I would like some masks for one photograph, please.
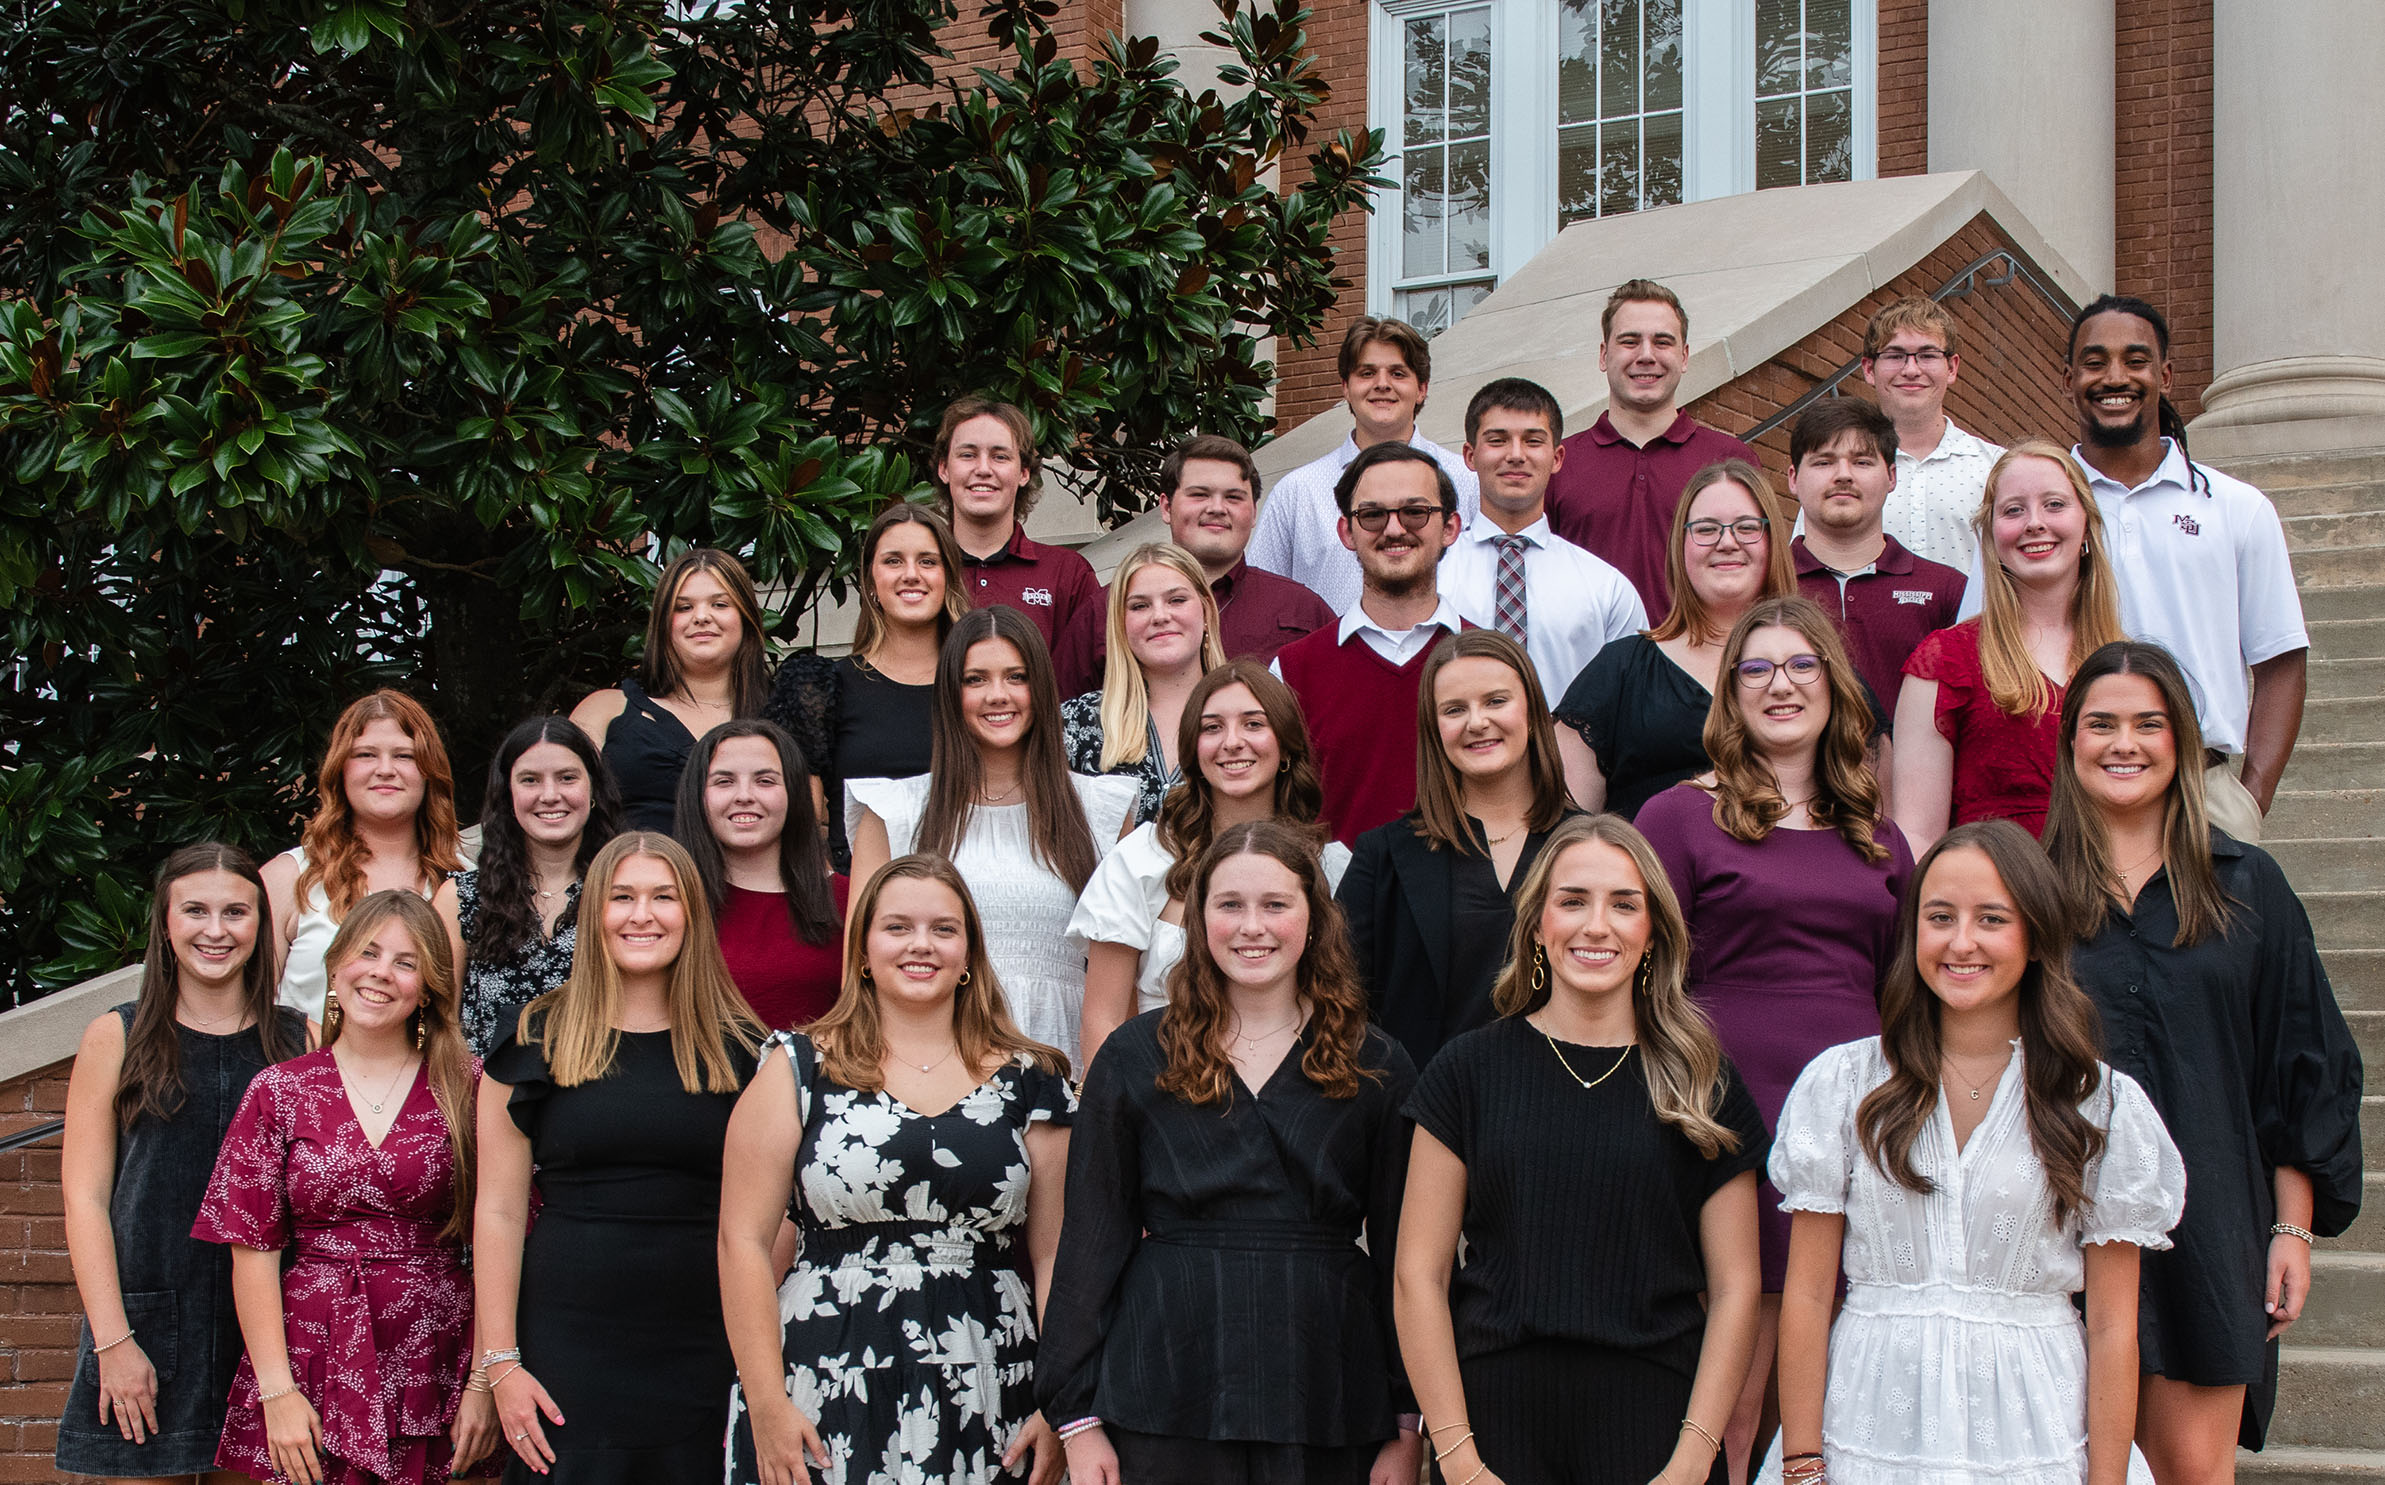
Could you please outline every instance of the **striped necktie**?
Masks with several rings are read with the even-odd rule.
[[[1496,577],[1494,627],[1520,644],[1527,643],[1528,637],[1524,560],[1529,543],[1525,537],[1518,535],[1502,535],[1494,539],[1499,551]]]

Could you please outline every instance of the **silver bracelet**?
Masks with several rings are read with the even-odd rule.
[[[289,1386],[272,1392],[259,1391],[259,1404],[268,1402],[300,1392],[299,1384],[294,1381]]]
[[[2290,1223],[2278,1222],[2273,1224],[2271,1231],[2275,1235],[2284,1235],[2296,1237],[2308,1244],[2315,1244],[2315,1234],[2306,1228]]]

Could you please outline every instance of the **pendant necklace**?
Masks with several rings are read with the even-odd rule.
[[[1264,1032],[1254,1035],[1246,1033],[1239,1029],[1239,1021],[1233,1033],[1236,1039],[1246,1046],[1255,1046],[1287,1030],[1298,1026],[1302,1018],[1297,1011],[1290,1021]]]
[[[347,1069],[342,1066],[343,1080],[348,1081],[351,1092],[363,1100],[374,1115],[379,1116],[396,1090],[399,1079],[410,1076],[414,1069],[413,1059],[409,1059],[383,1090],[381,1099],[376,1101],[368,1095],[357,1091],[353,1082],[347,1078]]]
[[[1634,1046],[1626,1046],[1613,1064],[1595,1079],[1585,1079],[1573,1068],[1558,1043],[1544,1030],[1542,1034],[1568,1075],[1585,1090],[1593,1089],[1614,1075],[1633,1052]]]
[[[943,1055],[929,1063],[911,1063],[908,1057],[894,1051],[889,1044],[888,1054],[908,1066],[914,1066],[923,1074],[932,1072],[957,1053],[957,1040]]]
[[[1985,1083],[1972,1083],[1951,1056],[1942,1054],[1942,1064],[1954,1072],[1957,1078],[1968,1090],[1968,1096],[1971,1101],[1977,1101],[1982,1097]],[[2005,1064],[1999,1064],[1994,1075],[1994,1079],[2000,1079]],[[2007,1053],[2006,1064],[2010,1061]]]

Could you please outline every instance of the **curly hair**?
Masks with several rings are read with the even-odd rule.
[[[435,883],[462,869],[451,765],[437,726],[425,707],[403,692],[384,687],[351,703],[336,720],[317,774],[318,806],[300,838],[306,862],[295,883],[295,900],[303,906],[317,884],[324,888],[331,917],[340,919],[366,895],[363,845],[355,830],[355,812],[345,787],[345,770],[351,751],[373,721],[393,721],[413,744],[415,763],[425,787],[415,818],[416,848],[423,878]]]
[[[1771,768],[1755,748],[1742,715],[1735,673],[1751,635],[1760,628],[1783,627],[1796,631],[1823,662],[1830,698],[1830,715],[1816,746],[1814,777],[1817,793],[1807,807],[1810,819],[1837,832],[1869,864],[1886,860],[1889,852],[1874,837],[1881,814],[1881,789],[1864,756],[1874,718],[1859,678],[1832,622],[1818,604],[1799,596],[1762,599],[1740,618],[1725,641],[1702,739],[1716,777],[1713,817],[1717,826],[1735,838],[1750,843],[1761,841],[1789,811]]]
[[[1328,837],[1321,819],[1322,789],[1304,714],[1292,689],[1259,662],[1237,659],[1210,670],[1188,695],[1179,724],[1178,757],[1183,770],[1182,779],[1164,798],[1157,820],[1157,841],[1173,860],[1164,882],[1168,898],[1186,901],[1196,871],[1215,834],[1215,788],[1197,763],[1203,717],[1215,695],[1237,684],[1247,687],[1265,715],[1278,747],[1280,762],[1273,786],[1272,815],[1279,823],[1312,831],[1319,850]]]

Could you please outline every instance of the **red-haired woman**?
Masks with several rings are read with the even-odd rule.
[[[1406,1053],[1365,1021],[1366,998],[1310,832],[1263,820],[1224,830],[1199,862],[1187,900],[1187,947],[1165,1008],[1134,1018],[1111,1035],[1089,1073],[1071,1148],[1062,1244],[1037,1361],[1036,1395],[1067,1445],[1070,1477],[1080,1485],[1190,1485],[1221,1480],[1411,1485],[1422,1455],[1391,1326],[1392,1257],[1411,1130],[1400,1110],[1416,1078]]]
[[[280,970],[280,1002],[318,1020],[325,1004],[325,952],[349,910],[373,891],[404,890],[427,898],[465,863],[458,833],[450,763],[435,722],[421,704],[401,692],[383,688],[349,705],[336,721],[317,774],[318,805],[297,847],[273,858],[261,869],[279,939],[272,945]]]

